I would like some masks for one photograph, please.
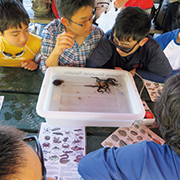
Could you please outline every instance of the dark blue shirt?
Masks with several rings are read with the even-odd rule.
[[[159,44],[149,35],[147,36],[148,40],[144,45],[139,47],[134,53],[128,56],[124,57],[120,56],[116,49],[115,45],[114,45],[108,40],[110,35],[110,34],[114,33],[110,29],[103,37],[99,44],[90,56],[87,62],[86,66],[88,67],[92,67],[109,68],[111,69],[115,67],[120,67],[124,70],[130,71],[131,70],[135,68],[136,70],[140,69],[144,71],[147,71],[148,76],[147,77],[152,74],[165,78],[172,74],[172,68],[167,58],[163,52]],[[146,73],[144,73],[143,76],[146,76]]]

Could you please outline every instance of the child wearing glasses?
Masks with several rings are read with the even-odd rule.
[[[87,61],[87,67],[116,68],[121,69],[129,71],[135,71],[139,74],[144,78],[150,80],[158,82],[164,82],[167,78],[173,74],[172,69],[166,57],[158,43],[148,34],[151,26],[151,21],[149,15],[142,9],[138,7],[126,7],[118,14],[114,25],[112,29],[105,34],[100,42]]]
[[[40,144],[36,136],[26,137],[25,138],[25,133],[11,126],[0,126],[0,179],[3,180],[16,180],[14,179],[23,180],[56,180],[51,178],[46,178],[46,170],[44,165],[44,161]],[[26,142],[30,142],[32,141],[36,142],[35,143],[36,147],[35,146],[36,151],[33,150],[30,146],[26,144]]]
[[[11,67],[21,67],[25,69],[30,70],[32,71],[37,69],[38,65],[35,61],[35,59],[37,55],[40,51],[40,49],[42,38],[33,34],[29,33],[29,24],[30,20],[28,14],[22,4],[19,0],[0,0],[0,55],[0,66]]]
[[[42,34],[43,40],[41,46],[41,53],[42,57],[41,62],[41,68],[44,73],[48,67],[53,66],[68,66],[83,67],[86,65],[86,61],[90,54],[95,48],[99,42],[103,35],[103,31],[99,28],[94,25],[92,25],[93,15],[94,0],[55,0],[56,6],[60,19],[56,19],[49,23],[43,30]]]

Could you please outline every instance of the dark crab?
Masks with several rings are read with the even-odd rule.
[[[103,86],[99,84],[100,85],[83,85],[86,87],[94,87],[92,88],[97,87],[97,89],[98,87],[97,92],[105,93],[104,92],[110,93],[109,85],[103,85]]]
[[[115,82],[119,82],[117,80],[113,78],[101,79],[97,77],[93,77],[91,78],[96,78],[96,82],[99,83],[103,82],[108,84],[115,85],[115,86],[119,84],[115,83]]]
[[[92,88],[96,87],[98,88],[97,91],[102,93],[107,92],[105,93],[109,93],[111,92],[109,86],[110,85],[112,85],[117,86],[118,84],[114,82],[117,82],[117,80],[113,78],[103,79],[101,79],[97,77],[93,77],[91,78],[96,78],[96,83],[98,84],[94,85],[83,85],[86,87],[94,87]]]

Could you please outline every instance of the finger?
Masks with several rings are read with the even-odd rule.
[[[64,36],[71,36],[69,37],[74,38],[74,35],[70,32],[64,32],[64,33],[57,35],[59,36],[63,35]]]
[[[67,48],[72,48],[74,45],[75,44],[70,42],[64,41],[60,41],[62,42],[57,42],[56,46],[59,48],[64,48],[62,49]]]
[[[120,67],[114,67],[116,71],[117,70],[124,70]]]
[[[73,46],[68,44],[64,44],[64,49],[68,48],[72,48]]]
[[[30,64],[32,65],[27,68],[27,69],[33,71],[37,69],[38,65],[34,63],[35,64]]]
[[[57,39],[62,38],[68,38],[69,40],[73,40],[74,39],[74,35],[71,33],[65,32],[63,33],[58,35]]]
[[[71,49],[73,47],[67,44],[65,44],[61,46],[62,47],[56,50],[60,53],[61,53],[67,48]]]
[[[27,62],[26,61],[21,63],[21,67],[23,67],[27,66]]]
[[[33,61],[31,60],[27,61],[26,60],[26,65],[24,65],[24,68],[27,69],[31,69],[33,67],[35,67],[33,66],[37,64]]]
[[[73,37],[68,35],[61,34],[57,36],[59,37],[56,38],[56,41],[64,39],[68,40],[72,42],[74,41],[74,38]]]
[[[65,39],[60,39],[62,40],[59,39],[56,43],[55,48],[59,51],[61,49],[65,50],[63,49],[68,48],[72,48],[73,47],[75,42],[74,41],[70,41]]]
[[[26,69],[30,68],[32,66],[30,65],[32,64],[28,63],[23,67]]]
[[[136,71],[136,69],[132,69],[131,72],[132,76],[134,76]]]
[[[65,43],[68,44],[73,44],[74,46],[74,42],[75,43],[73,39],[67,36],[61,36],[59,37],[55,40],[59,43],[61,43],[61,42],[65,44]]]
[[[30,69],[29,70],[33,71],[37,69],[38,67],[37,63],[36,65],[35,65]]]

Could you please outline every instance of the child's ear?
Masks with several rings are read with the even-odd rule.
[[[65,27],[69,26],[69,22],[68,19],[67,19],[63,17],[61,18],[61,22]]]
[[[0,36],[2,36],[2,33],[0,31]]]
[[[149,38],[145,37],[139,42],[139,46],[143,46],[148,40],[148,39]]]

